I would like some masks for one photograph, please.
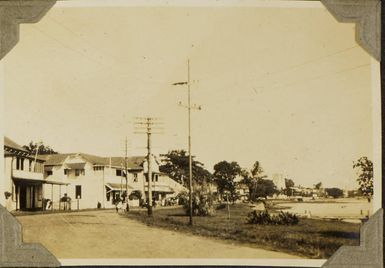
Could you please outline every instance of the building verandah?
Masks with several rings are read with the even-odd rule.
[[[68,184],[59,182],[34,179],[17,178],[13,178],[13,189],[12,197],[15,202],[15,210],[30,211],[44,210],[51,209],[59,210],[63,208],[60,201],[62,197],[62,193],[66,193],[66,187]]]

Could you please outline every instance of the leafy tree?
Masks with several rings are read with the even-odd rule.
[[[230,198],[233,202],[237,199],[236,190],[236,183],[234,180],[239,174],[240,176],[242,171],[241,168],[237,162],[232,162],[222,161],[214,165],[214,177],[217,184],[218,190],[219,193],[223,196],[224,192],[228,191],[230,194]]]
[[[357,168],[358,170],[357,174],[358,176],[357,181],[359,185],[359,191],[365,196],[367,196],[369,203],[373,195],[373,164],[371,160],[370,160],[366,157],[361,157],[361,158],[354,162],[353,163],[353,168]]]
[[[270,180],[259,178],[257,181],[256,187],[254,191],[254,199],[261,197],[267,198],[267,196],[271,196],[276,193],[278,192],[276,186],[272,180]]]
[[[343,195],[343,190],[342,190],[338,188],[326,188],[325,191],[326,192],[328,196],[330,196],[334,198],[342,197]]]
[[[285,187],[287,188],[294,187],[295,184],[293,180],[285,178]]]
[[[322,187],[322,183],[320,182],[314,185],[315,187],[315,189],[320,190]]]
[[[40,143],[31,141],[30,142],[28,145],[24,145],[23,148],[30,152],[32,154],[36,154],[36,149],[39,155],[51,154],[55,154],[59,153],[57,152],[49,146],[44,145],[41,141]]]
[[[287,196],[291,196],[293,195],[293,191],[292,191],[291,187],[294,187],[295,185],[294,181],[290,179],[285,178],[285,187],[286,187],[285,191],[284,191]]]
[[[260,190],[264,187],[262,186],[258,187],[258,184],[262,182],[263,184],[263,179],[267,177],[265,174],[259,161],[256,161],[253,165],[253,166],[249,173],[247,170],[243,170],[241,174],[243,178],[242,182],[246,184],[248,186],[249,190],[249,198],[250,200],[254,200],[259,197],[265,195]],[[263,195],[258,195],[261,194]]]
[[[189,175],[189,157],[186,151],[182,150],[173,150],[161,156],[165,157],[164,158],[161,165],[159,167],[160,172],[167,174],[171,178],[178,182],[187,187],[189,183],[188,179]],[[212,181],[213,177],[209,171],[205,169],[203,163],[196,161],[192,156],[192,169],[193,177],[192,175],[193,184],[203,185],[207,183]]]
[[[251,170],[251,174],[253,177],[254,178],[263,178],[268,176],[262,174],[264,173],[264,172],[261,165],[259,161],[256,161],[253,165],[252,169]]]

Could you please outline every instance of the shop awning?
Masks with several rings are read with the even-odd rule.
[[[106,183],[106,186],[111,190],[116,191],[120,191],[120,190],[124,191],[126,189],[126,185],[124,182],[123,184],[117,183]],[[128,185],[128,189],[134,189],[129,185]]]
[[[16,183],[21,183],[28,184],[39,185],[44,183],[44,180],[37,179],[21,178],[15,178],[14,176],[13,181]]]
[[[152,185],[152,187],[151,187],[153,192],[172,193],[176,192],[169,186],[167,185]],[[147,187],[146,185],[145,190],[148,191],[148,186]]]
[[[67,183],[56,181],[51,181],[53,180],[49,181],[47,180],[43,183],[47,184],[60,185],[68,185],[71,183]]]
[[[41,179],[43,180],[38,179],[20,178],[13,178],[14,182],[17,183],[34,184],[34,185],[45,184],[62,185],[69,185],[69,183],[60,182],[58,181],[47,180]]]

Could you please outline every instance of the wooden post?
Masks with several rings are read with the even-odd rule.
[[[228,194],[226,195],[227,199],[227,204],[228,216],[228,220],[230,220],[230,212],[229,203]]]
[[[62,186],[60,183],[59,188],[59,200],[58,198],[59,206],[59,212],[61,208],[61,186]]]
[[[45,199],[44,194],[44,185],[43,184],[41,185],[42,189],[41,187],[42,191],[41,189],[42,193],[42,210],[44,211],[45,210],[44,205],[43,199],[44,200]],[[33,186],[32,190],[33,188],[33,192],[35,190]],[[32,194],[31,196],[33,196]]]
[[[53,182],[51,185],[51,208],[52,212],[54,209],[53,208],[54,204],[53,199]]]

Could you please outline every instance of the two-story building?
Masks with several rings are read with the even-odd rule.
[[[52,180],[60,182],[67,185],[64,190],[60,185],[57,187],[53,186],[44,188],[44,192],[53,197],[53,209],[61,209],[62,205],[60,201],[64,201],[65,193],[70,200],[68,205],[73,209],[93,208],[102,207],[104,200],[105,162],[104,158],[92,155],[81,153],[72,153],[68,154],[57,154],[45,155],[44,172],[44,178],[47,180]]]
[[[70,154],[55,154],[46,156],[46,161],[44,165],[44,178],[48,180],[52,180],[67,184],[65,192],[71,200],[71,209],[98,208],[110,208],[114,207],[117,201],[127,197],[134,191],[139,191],[145,201],[148,197],[147,158],[143,156],[127,157],[102,157],[81,153],[74,153]],[[184,187],[159,171],[159,163],[153,155],[152,160],[152,191],[153,199],[161,201],[180,192]],[[61,196],[62,191],[60,187],[51,186],[43,189],[48,194],[54,197]],[[59,199],[53,201],[54,209],[60,208],[60,204]],[[139,205],[139,202],[130,202],[130,205]]]
[[[4,190],[5,200],[5,207],[9,210],[42,210],[45,206],[44,200],[45,195],[44,190],[47,187],[53,187],[53,185],[64,185],[66,184],[52,180],[46,180],[43,175],[44,169],[44,158],[32,154],[12,140],[7,137],[4,137],[4,178],[3,182]]]
[[[5,180],[0,184],[4,190],[5,199],[4,203],[8,210],[37,210],[52,209],[56,210],[71,209],[102,208],[112,208],[118,200],[129,197],[132,192],[136,191],[140,193],[145,202],[148,198],[147,157],[142,156],[132,157],[103,157],[82,153],[39,155],[32,154],[5,136],[4,141],[4,160]],[[159,161],[152,155],[152,193],[153,199],[162,203],[166,198],[177,195],[181,191],[186,189],[178,183],[159,171]],[[130,205],[139,205],[139,201],[130,200]]]
[[[145,202],[148,198],[148,186],[149,182],[147,172],[148,168],[147,161],[147,157],[139,156],[125,158],[123,157],[114,157],[105,159],[111,161],[110,166],[112,170],[115,170],[117,175],[122,174],[123,180],[123,184],[121,188],[125,190],[125,169],[127,166],[127,173],[129,190],[141,192],[141,194]],[[151,183],[152,195],[152,199],[164,205],[164,200],[173,196],[175,196],[182,191],[186,191],[185,187],[175,181],[165,174],[159,171],[159,160],[153,155],[151,159],[152,178]],[[118,187],[114,189],[111,186],[110,191],[117,197],[120,188],[118,183]],[[111,172],[114,174],[114,171]]]

